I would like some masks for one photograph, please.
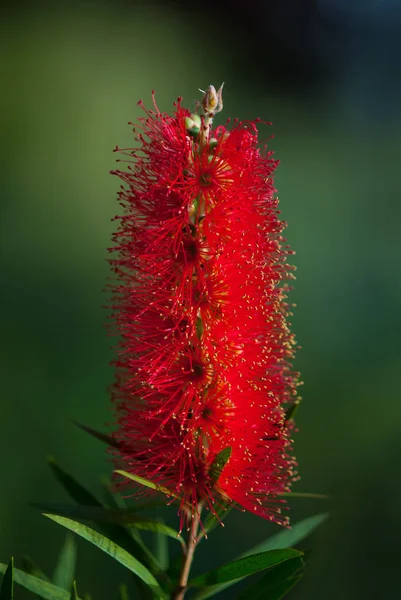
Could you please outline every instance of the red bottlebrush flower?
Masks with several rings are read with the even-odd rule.
[[[212,87],[204,95],[202,123],[177,101],[174,116],[149,109],[136,129],[139,148],[118,150],[128,157],[126,170],[112,171],[124,181],[118,196],[123,209],[115,239],[115,257],[111,262],[116,277],[113,286],[113,318],[120,338],[114,392],[118,422],[119,459],[125,469],[165,487],[181,499],[181,523],[188,505],[195,509],[201,502],[213,510],[214,501],[231,500],[247,510],[285,525],[289,519],[281,514],[282,493],[288,491],[295,476],[296,463],[291,455],[291,425],[287,422],[285,409],[296,398],[297,378],[291,367],[295,343],[287,322],[286,281],[294,276],[286,261],[290,251],[281,233],[285,225],[279,218],[272,178],[277,162],[266,148],[259,149],[257,122],[237,122],[211,129],[211,118],[222,100]],[[217,456],[229,446],[232,454],[217,479],[210,472]]]

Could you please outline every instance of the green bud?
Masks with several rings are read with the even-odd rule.
[[[185,117],[185,127],[188,133],[193,136],[195,137],[199,134],[201,125],[201,119],[199,115],[195,114],[191,114],[191,116],[189,117]]]

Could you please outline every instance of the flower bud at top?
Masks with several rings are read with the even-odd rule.
[[[221,111],[223,107],[222,95],[223,83],[217,92],[213,85],[209,85],[206,91],[201,90],[204,94],[202,101],[202,105],[204,110],[206,114],[214,114]]]

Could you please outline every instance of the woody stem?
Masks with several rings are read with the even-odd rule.
[[[202,504],[199,504],[191,518],[191,523],[187,541],[184,550],[183,562],[178,585],[172,594],[171,600],[183,600],[187,589],[187,583],[198,539],[198,531],[200,520],[200,516],[202,508]]]

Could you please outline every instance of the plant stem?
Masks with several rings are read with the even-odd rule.
[[[202,508],[202,504],[199,504],[191,519],[191,523],[186,545],[184,549],[183,563],[177,588],[172,592],[171,600],[183,600],[187,589],[187,584],[194,554],[198,540],[198,531],[200,520],[200,516]]]
[[[213,121],[213,117],[210,113],[205,113],[204,117],[203,115],[203,120],[200,131],[200,140],[201,146],[205,146],[209,140],[210,133],[210,129]]]

